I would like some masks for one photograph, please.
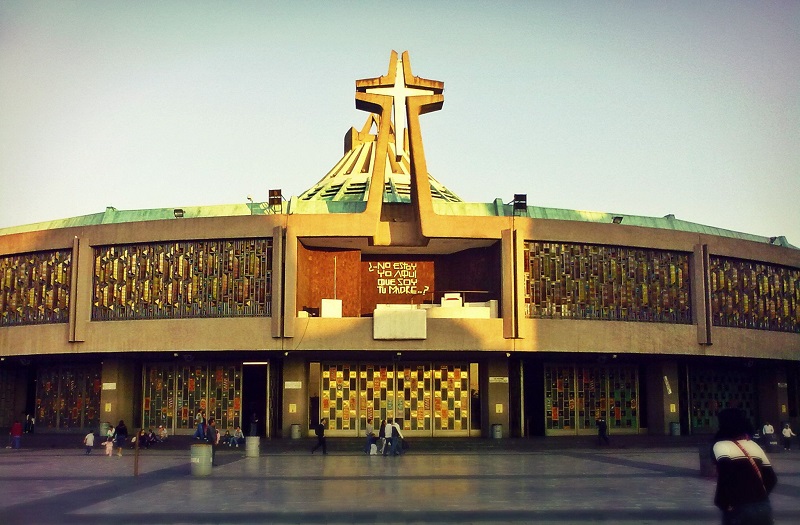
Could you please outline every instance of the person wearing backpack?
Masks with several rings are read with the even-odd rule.
[[[327,418],[322,418],[317,426],[316,425],[315,431],[318,441],[316,445],[312,448],[311,453],[313,454],[317,449],[321,447],[323,455],[327,455],[326,440],[324,434],[325,430],[328,420]]]

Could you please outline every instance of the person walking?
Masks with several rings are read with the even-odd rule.
[[[744,410],[736,408],[726,408],[718,413],[719,430],[714,438],[713,455],[717,465],[717,486],[713,503],[722,511],[724,525],[743,524],[762,525],[771,525],[773,521],[772,510],[768,496],[777,482],[777,477],[766,454],[760,446],[748,437],[754,432]]]
[[[372,438],[374,433],[373,418],[368,418],[366,422],[365,432],[366,440],[366,444],[364,450],[365,453],[368,454],[370,453],[370,446],[372,442]]]
[[[109,422],[107,422],[108,429],[106,435],[106,441],[104,442],[106,449],[106,455],[112,457],[115,438],[115,427]]]
[[[128,431],[126,426],[123,420],[120,420],[117,426],[114,431],[114,446],[117,447],[117,454],[120,458],[122,455],[123,449],[127,441],[128,435]]]
[[[315,431],[318,441],[316,445],[312,448],[311,453],[313,454],[317,449],[321,447],[323,455],[327,454],[326,440],[324,434],[328,419],[323,417],[315,429]]]
[[[402,452],[402,445],[404,437],[401,431],[400,427],[399,420],[393,422],[392,429],[392,445],[390,453],[392,455],[400,455]]]
[[[782,430],[783,442],[784,450],[789,451],[791,448],[791,438],[797,435],[792,431],[789,423],[785,423]]]
[[[19,420],[15,420],[12,425],[10,431],[10,436],[13,449],[20,449],[21,445],[21,439],[23,432],[23,427]]]
[[[87,455],[91,454],[94,444],[95,434],[90,430],[84,438],[83,442],[86,448],[84,453]]]
[[[380,424],[377,443],[376,443],[379,454],[382,454],[385,449],[386,441],[386,436],[385,432],[386,422],[385,420],[381,420],[381,424]]]
[[[607,421],[602,416],[597,420],[598,436],[598,444],[601,445],[605,444],[610,446],[610,441],[608,435]]]
[[[386,424],[384,428],[385,438],[385,444],[383,448],[383,457],[393,453],[394,449],[393,445],[394,441],[394,429],[393,418],[389,417],[386,421]]]

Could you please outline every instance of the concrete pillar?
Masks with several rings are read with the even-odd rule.
[[[670,423],[680,423],[680,407],[678,385],[678,366],[676,362],[670,361],[663,361],[648,365],[645,380],[647,384],[648,399],[646,400],[648,411],[648,428],[650,434],[661,435],[670,435]]]
[[[109,422],[116,427],[120,419],[124,420],[131,436],[135,431],[133,426],[134,416],[134,390],[133,379],[136,375],[134,369],[136,365],[119,359],[105,358],[102,363],[102,387],[100,405],[100,422]]]
[[[279,387],[283,389],[283,402],[282,409],[283,413],[281,434],[282,438],[289,438],[292,424],[299,424],[301,429],[301,435],[303,434],[302,430],[308,428],[308,390],[306,364],[304,360],[298,358],[294,358],[290,355],[283,360],[283,378],[284,384]]]
[[[482,436],[487,437],[493,437],[493,425],[502,425],[502,434],[504,438],[509,436],[510,427],[509,422],[509,361],[504,354],[502,358],[492,358],[488,360],[486,368],[486,382],[482,381],[484,391],[488,393],[486,397],[488,406],[483,406],[489,416],[483,421],[487,424],[482,424]]]

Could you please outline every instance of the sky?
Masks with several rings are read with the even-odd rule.
[[[0,228],[101,212],[108,206],[128,210],[212,205],[267,201],[268,189],[281,188],[285,197],[298,195],[319,181],[343,155],[343,137],[351,126],[360,129],[369,115],[355,108],[355,80],[387,74],[391,50],[409,51],[413,75],[445,82],[443,109],[420,118],[429,173],[468,202],[511,201],[515,193],[527,193],[529,205],[656,217],[673,214],[679,219],[767,237],[781,235],[800,247],[800,1],[584,1],[336,1],[34,1],[6,0],[0,3]]]

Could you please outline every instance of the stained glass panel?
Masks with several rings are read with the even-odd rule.
[[[688,325],[692,322],[689,277],[689,255],[685,253],[613,246],[573,244],[527,241],[524,250],[524,285],[527,316],[533,318],[560,318],[679,323]]]
[[[0,257],[0,326],[53,323],[67,323],[69,316],[69,302],[71,271],[71,250],[55,251],[4,256]]]
[[[709,270],[712,317],[713,326],[735,327],[799,333],[800,329],[800,270],[757,262],[712,256],[709,260],[710,264]]]
[[[269,316],[271,303],[272,239],[216,240],[108,246],[95,248],[93,304],[92,320],[116,320],[201,317]]]

